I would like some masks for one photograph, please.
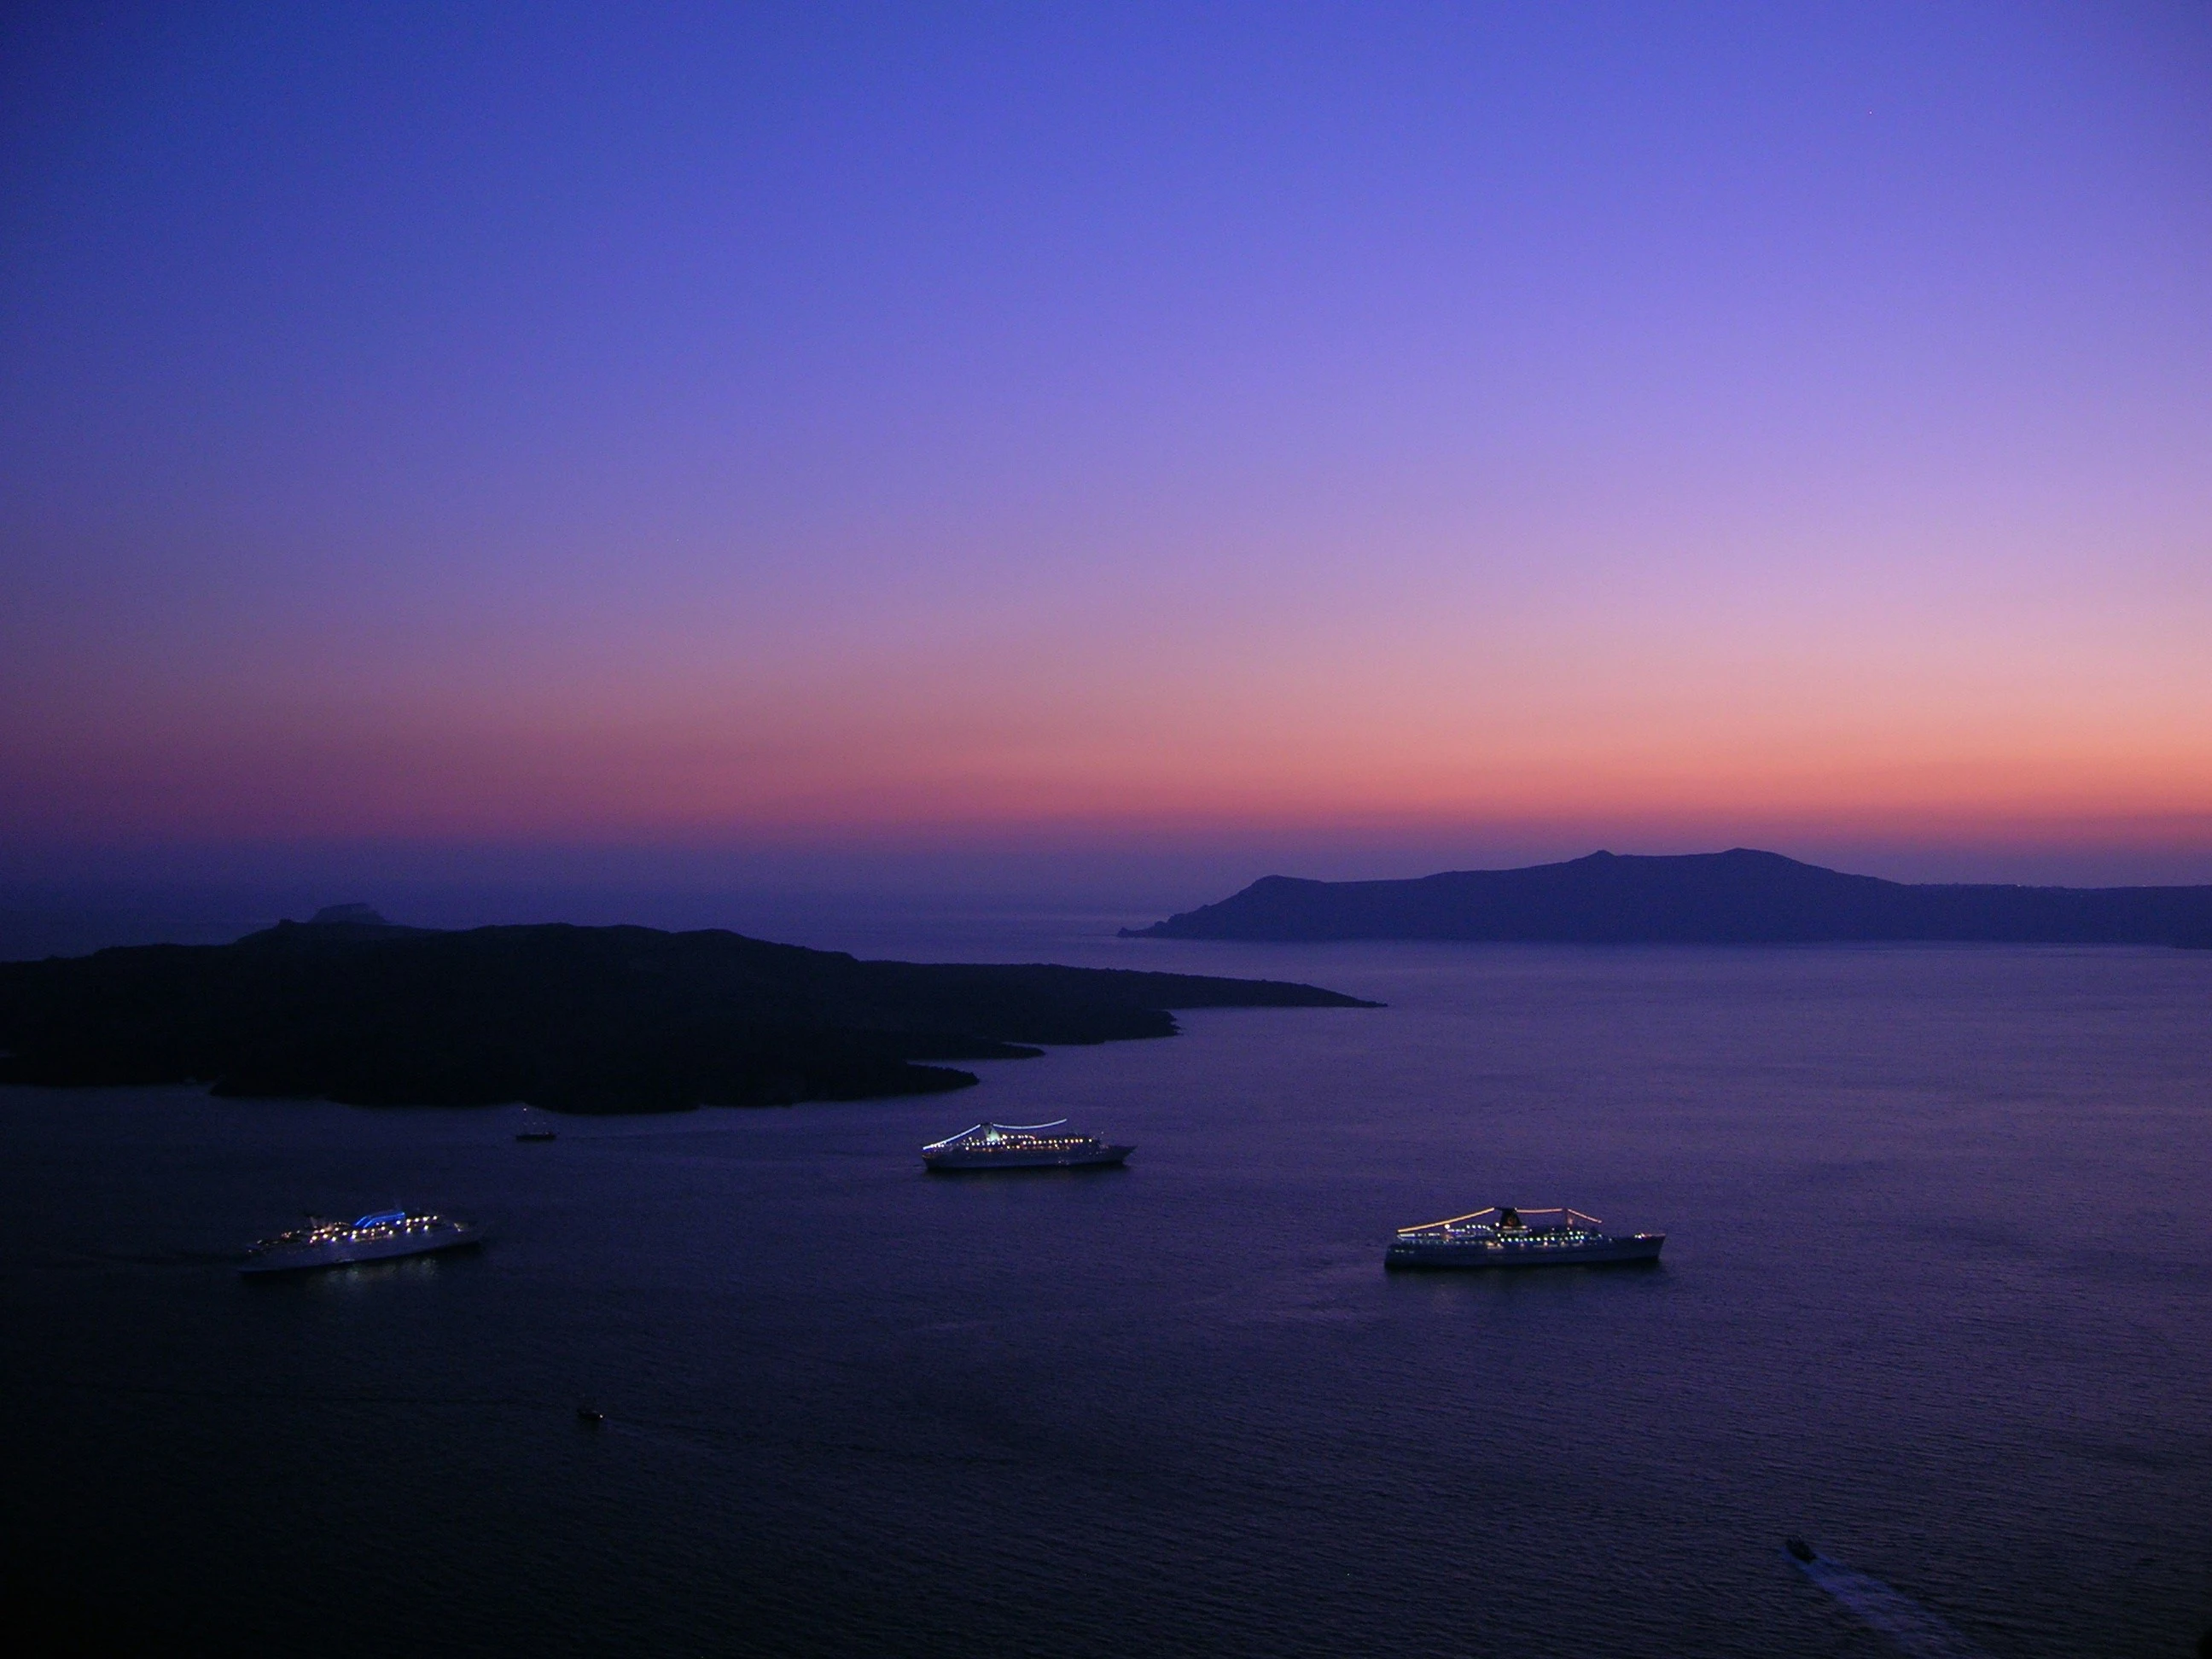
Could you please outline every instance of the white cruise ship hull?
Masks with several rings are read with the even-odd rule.
[[[484,1230],[477,1225],[464,1224],[416,1234],[360,1240],[340,1240],[275,1247],[257,1252],[239,1267],[242,1274],[258,1274],[312,1270],[393,1258],[436,1253],[473,1246],[482,1242]]]
[[[1106,1146],[1085,1151],[1065,1152],[1021,1151],[1000,1152],[958,1148],[922,1153],[924,1163],[930,1170],[939,1171],[967,1171],[995,1170],[1091,1167],[1121,1164],[1134,1149],[1131,1146]]]
[[[1664,1234],[1640,1234],[1570,1245],[1549,1246],[1532,1243],[1483,1240],[1447,1241],[1397,1240],[1387,1249],[1385,1266],[1394,1268],[1504,1269],[1576,1265],[1595,1265],[1657,1261],[1665,1239]]]

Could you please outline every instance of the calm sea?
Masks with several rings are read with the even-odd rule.
[[[0,1092],[0,1427],[9,1617],[47,1620],[77,1651],[463,1655],[1876,1655],[1881,1641],[1789,1566],[1780,1541],[1796,1531],[2002,1656],[2188,1655],[2212,1604],[2212,953],[1996,946],[1731,950],[1163,945],[1032,921],[933,937],[815,939],[890,955],[1042,958],[1297,978],[1386,1000],[1385,1010],[1197,1012],[1180,1036],[986,1066],[982,1087],[950,1098],[561,1122],[553,1145],[516,1144],[519,1114],[214,1101],[192,1091]],[[1572,1205],[1670,1238],[1658,1268],[1388,1277],[1380,1254],[1391,1227],[1499,1202]],[[498,1231],[484,1251],[266,1284],[236,1278],[234,1251],[307,1212],[347,1215],[403,1201],[484,1219]],[[1070,1119],[1139,1146],[1126,1170],[958,1179],[925,1176],[916,1146],[981,1118]]]

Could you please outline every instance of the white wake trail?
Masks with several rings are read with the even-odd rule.
[[[1792,1565],[1869,1627],[1885,1637],[1897,1650],[1913,1659],[1992,1659],[1990,1656],[1937,1616],[1879,1580],[1816,1553],[1809,1562],[1790,1555]]]

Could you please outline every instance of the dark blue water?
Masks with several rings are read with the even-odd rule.
[[[1871,1655],[1886,1650],[1781,1555],[1788,1531],[1893,1587],[1996,1655],[2186,1655],[2212,1606],[2212,953],[1936,947],[1740,951],[1054,943],[1035,930],[956,951],[1301,977],[1389,1001],[1387,1010],[1200,1012],[1181,1036],[989,1066],[981,1089],[949,1098],[562,1123],[552,1146],[514,1143],[516,1115],[216,1102],[189,1091],[0,1092],[5,1543],[10,1589],[96,1650],[608,1654]],[[1380,1252],[1391,1227],[1495,1202],[1563,1203],[1670,1237],[1660,1268],[1386,1277]],[[500,1231],[484,1252],[261,1285],[235,1278],[229,1254],[307,1210],[349,1213],[402,1200],[486,1218]],[[925,1176],[915,1147],[982,1117],[1073,1120],[1139,1145],[1127,1170],[960,1180]]]

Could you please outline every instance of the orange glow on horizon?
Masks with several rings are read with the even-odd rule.
[[[211,741],[50,750],[19,769],[5,830],[17,840],[373,837],[708,842],[823,834],[862,838],[915,833],[1209,833],[1238,826],[1386,835],[1455,825],[1620,824],[1668,834],[1760,825],[1954,840],[2166,836],[2212,839],[2212,777],[2186,743],[2037,753],[1873,742],[1677,741],[1637,751],[1594,733],[1543,755],[1519,744],[1467,743],[1422,755],[1407,744],[1279,737],[1273,743],[1039,744],[927,745],[850,732],[819,748],[665,728],[589,732],[272,733],[250,745]]]

